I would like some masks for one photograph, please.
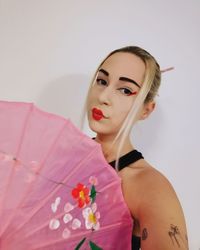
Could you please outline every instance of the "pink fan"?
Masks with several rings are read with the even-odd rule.
[[[55,115],[47,113],[36,108],[33,104],[1,101],[0,106],[0,249],[13,250],[44,250],[103,249],[108,250],[115,249],[131,249],[132,220],[128,209],[123,199],[120,179],[114,170],[108,165],[103,156],[100,145],[77,129],[70,121]]]

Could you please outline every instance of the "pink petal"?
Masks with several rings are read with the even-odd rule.
[[[100,212],[96,212],[95,215],[97,219],[100,219]]]
[[[55,219],[52,219],[49,224],[49,228],[52,230],[55,230],[59,228],[60,224],[59,220]]]
[[[100,226],[99,222],[95,223],[97,224],[93,224],[93,229],[95,230],[99,230]]]
[[[74,208],[74,206],[72,204],[68,202],[68,203],[65,204],[64,208],[64,212],[68,213],[69,212],[73,210]]]
[[[65,239],[69,238],[71,234],[71,231],[67,228],[65,228],[62,234],[62,237]]]
[[[72,229],[75,230],[81,227],[81,221],[77,219],[74,219],[72,223]]]
[[[89,178],[89,183],[91,183],[93,185],[98,185],[98,181],[96,177],[92,176]]]
[[[69,214],[65,214],[63,218],[64,223],[67,223],[73,219],[72,215],[68,213]]]

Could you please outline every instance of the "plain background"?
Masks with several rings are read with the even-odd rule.
[[[78,126],[79,119],[90,79],[100,61],[112,50],[127,45],[138,45],[146,49],[156,57],[162,68],[174,66],[175,70],[163,74],[162,84],[157,101],[157,108],[148,120],[138,123],[132,134],[134,143],[137,149],[141,150],[147,160],[168,177],[176,191],[183,207],[187,223],[190,247],[193,250],[200,249],[200,192],[199,175],[200,137],[199,98],[200,84],[199,80],[200,10],[200,0],[170,0],[166,1],[152,0],[97,1],[93,0],[76,1],[64,0],[0,0],[0,99],[14,101],[22,101],[33,102],[43,109],[68,117]]]

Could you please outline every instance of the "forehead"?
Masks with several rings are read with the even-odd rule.
[[[126,77],[134,79],[137,83],[142,83],[145,73],[145,64],[142,60],[142,59],[135,55],[134,54],[122,52],[119,52],[112,55],[108,58],[106,60],[101,66],[100,68],[102,68],[108,71],[110,77],[115,77],[117,78],[122,77]]]

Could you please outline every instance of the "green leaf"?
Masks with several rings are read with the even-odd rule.
[[[79,250],[81,246],[82,246],[86,239],[86,237],[82,239],[78,244],[74,250]]]
[[[94,242],[90,241],[89,243],[91,250],[103,250],[103,249],[96,245]]]
[[[92,185],[90,196],[91,200],[92,198],[92,202],[93,204],[96,198],[96,195],[97,193],[94,185]]]

